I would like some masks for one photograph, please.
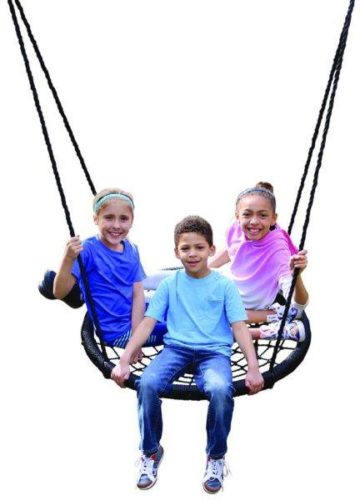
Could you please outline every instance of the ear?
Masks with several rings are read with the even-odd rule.
[[[209,255],[210,257],[214,256],[216,251],[216,248],[213,244],[210,248]]]
[[[98,215],[96,214],[93,215],[93,220],[95,225],[98,225]]]
[[[177,248],[175,248],[174,251],[175,255],[177,259],[180,259],[179,253]]]

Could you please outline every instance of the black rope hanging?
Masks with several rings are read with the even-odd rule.
[[[303,249],[310,219],[310,215],[318,182],[319,171],[321,167],[328,132],[349,29],[355,0],[351,0],[332,66],[304,169],[290,222],[289,229],[290,234],[295,220],[306,179],[327,104],[329,103],[318,159],[309,200],[299,248]],[[260,366],[270,366],[270,370],[263,372],[266,388],[272,387],[275,382],[293,371],[300,363],[305,356],[309,346],[311,337],[309,322],[305,315],[304,322],[307,337],[293,349],[288,348],[281,338],[296,281],[297,272],[295,272],[280,328],[280,334],[277,341],[255,342],[258,357]],[[85,349],[90,358],[103,373],[108,378],[114,365],[112,361],[118,358],[118,353],[114,356],[109,356],[103,341],[95,307],[82,261],[80,255],[78,259],[97,334],[99,338],[100,350],[94,336],[94,331],[92,323],[86,314],[82,329],[82,337]],[[16,12],[12,0],[8,0],[9,5],[30,85],[56,182],[71,237],[75,235],[64,191],[61,182],[56,162],[30,66]],[[97,193],[94,186],[79,147],[45,63],[19,0],[15,0],[16,5],[47,82],[55,101],[92,193]],[[193,377],[190,372],[185,384],[177,381],[169,393],[164,396],[179,399],[203,399],[193,383]],[[244,358],[239,357],[239,348],[234,348],[232,360],[233,372],[246,374],[246,363]],[[235,395],[240,395],[246,392],[244,380],[234,381]],[[136,378],[140,375],[145,366],[139,368],[135,366],[129,381],[129,386],[134,387]],[[292,351],[286,358],[277,363],[279,353],[288,350]],[[151,359],[159,350],[155,349],[155,353],[144,358]]]
[[[15,9],[12,0],[8,0],[10,10],[27,74],[35,105],[40,122],[43,135],[53,171],[69,231],[71,237],[75,237],[75,233],[61,180],[49,135],[41,105],[24,42]],[[99,336],[102,352],[106,355],[106,351],[102,336],[101,330],[95,305],[93,300],[81,255],[77,257],[84,285],[86,296],[88,297],[91,310],[97,332]],[[47,80],[55,98],[56,102],[60,104],[61,114],[68,125],[67,129],[72,139],[74,137],[70,126],[57,95],[55,88],[52,84],[49,74],[44,64],[40,65],[47,76]],[[14,0],[23,16],[24,22],[28,28],[28,32],[32,33],[19,0]],[[36,54],[43,61],[34,38],[31,33],[31,39],[34,46]],[[90,178],[81,153],[80,154],[81,161],[85,169],[86,175]],[[76,150],[80,151],[75,140],[72,142]],[[91,181],[90,186],[95,189]]]
[[[332,115],[339,80],[342,66],[344,53],[346,46],[355,0],[350,0],[348,9],[333,62],[316,125],[301,181],[289,227],[289,234],[291,233],[303,189],[316,144],[320,128],[323,121],[325,111],[327,106],[327,112],[319,151],[306,213],[301,239],[298,249],[303,251],[310,221],[310,217],[317,187],[321,167]],[[275,362],[286,320],[291,304],[292,297],[295,289],[297,279],[299,272],[295,270],[279,329],[278,336],[269,369],[273,369]]]

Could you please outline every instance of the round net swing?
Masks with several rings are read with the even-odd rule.
[[[334,102],[355,1],[350,0],[348,9],[333,62],[305,164],[289,226],[288,233],[291,233],[321,127],[323,127],[319,150],[299,246],[300,251],[304,248],[310,217],[330,124]],[[79,147],[41,54],[22,6],[19,0],[8,0],[10,10],[44,137],[56,183],[71,237],[75,234],[47,128],[26,50],[19,22],[19,15],[46,79],[92,193],[96,195],[96,190],[92,181]],[[294,371],[304,358],[309,348],[311,340],[311,332],[308,318],[304,313],[302,319],[305,329],[305,339],[298,343],[282,339],[282,334],[298,274],[295,272],[280,327],[277,340],[258,340],[254,343],[261,372],[265,382],[264,389],[271,388],[278,381]],[[104,344],[94,302],[91,293],[82,260],[80,255],[78,259],[86,294],[94,321],[94,325],[87,313],[81,329],[82,343],[89,358],[105,377],[109,378],[113,367],[121,355],[121,350]],[[194,400],[205,399],[205,395],[198,390],[194,381],[194,373],[190,365],[184,374],[172,384],[163,396],[168,398]],[[235,396],[240,396],[247,392],[244,379],[247,371],[246,361],[239,347],[234,343],[231,359]],[[142,360],[132,366],[132,372],[127,385],[134,389],[137,380],[151,360],[161,352],[162,346],[144,348],[145,355]]]
[[[276,382],[294,371],[304,358],[309,348],[311,340],[311,332],[308,318],[305,314],[301,317],[305,327],[305,339],[298,343],[288,340],[281,340],[277,350],[276,360],[273,368],[269,369],[275,352],[277,341],[259,340],[254,342],[260,370],[264,378],[264,389],[272,388]],[[105,378],[110,378],[112,369],[119,360],[122,350],[115,347],[106,346],[103,352],[99,339],[95,336],[93,324],[88,314],[86,314],[81,329],[81,337],[84,348],[89,358],[102,373]],[[194,372],[190,365],[184,374],[172,383],[172,387],[161,395],[166,398],[189,400],[199,400],[206,399],[205,394],[197,389],[194,378]],[[234,390],[234,396],[240,396],[246,394],[245,378],[247,371],[247,362],[238,345],[234,344],[232,350],[231,362]],[[161,352],[164,346],[143,347],[144,356],[142,360],[132,365],[132,372],[126,385],[132,389],[136,389],[136,382],[155,356]]]

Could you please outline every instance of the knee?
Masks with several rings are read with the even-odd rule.
[[[137,385],[137,389],[139,394],[158,394],[160,390],[159,387],[158,381],[158,377],[154,374],[146,374],[146,370],[139,380]]]
[[[219,380],[213,380],[207,383],[205,387],[205,391],[211,399],[216,399],[214,400],[220,401],[228,399],[233,397],[233,384],[225,380],[217,379]]]

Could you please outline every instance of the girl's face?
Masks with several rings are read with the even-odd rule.
[[[118,199],[113,199],[104,205],[94,217],[95,224],[98,225],[99,233],[101,241],[109,248],[113,250],[120,251],[123,249],[122,241],[126,238],[133,222],[133,214],[132,210],[126,201]]]
[[[277,216],[274,212],[270,200],[258,194],[251,194],[240,199],[237,206],[235,215],[245,235],[246,239],[256,241],[262,239],[269,231],[271,226],[276,223]]]

